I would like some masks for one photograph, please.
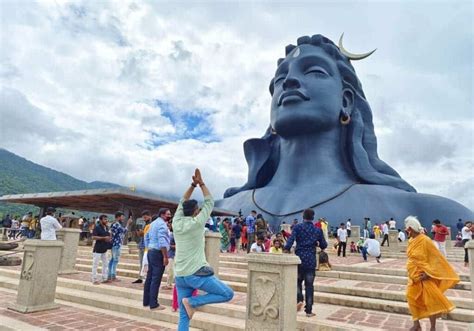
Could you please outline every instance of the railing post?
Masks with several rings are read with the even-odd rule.
[[[59,268],[61,257],[61,252],[64,245],[62,241],[56,240],[41,240],[29,239],[24,242],[24,254],[16,302],[7,308],[23,313],[27,313],[58,308],[58,305],[54,302]]]
[[[248,277],[247,298],[246,321],[245,330],[297,330],[296,312],[297,274],[297,267],[301,262],[298,256],[283,254],[252,253],[247,256],[248,264]]]

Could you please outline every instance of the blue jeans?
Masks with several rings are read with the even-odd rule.
[[[119,262],[120,255],[121,251],[121,247],[119,246],[113,246],[111,250],[111,256],[108,267],[108,279],[111,279],[116,278],[116,269]]]
[[[182,302],[182,298],[189,298],[189,302],[192,307],[196,308],[207,304],[227,302],[233,298],[234,293],[232,289],[214,276],[201,277],[199,276],[189,275],[191,276],[180,277],[176,277],[175,280],[177,290],[180,315],[178,327],[178,331],[182,331],[189,330],[189,325],[190,321]],[[192,297],[192,293],[196,289],[203,290],[207,294]]]
[[[305,301],[305,312],[308,314],[312,313],[312,309],[314,298],[314,288],[315,270],[314,268],[310,269],[303,269],[300,264],[297,273],[297,303]],[[304,280],[305,286],[305,298],[303,298],[302,284]]]
[[[367,261],[367,256],[368,252],[367,251],[367,247],[361,247],[361,250],[360,248],[364,261]],[[379,258],[382,256],[380,255],[375,258]]]
[[[148,306],[152,309],[159,306],[158,299],[159,290],[165,268],[163,261],[163,255],[161,250],[153,249],[149,249],[147,254],[148,264],[148,270],[145,282],[144,289],[143,302],[143,306]]]

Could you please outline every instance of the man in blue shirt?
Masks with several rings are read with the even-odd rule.
[[[309,317],[316,316],[312,312],[312,308],[314,297],[314,283],[316,264],[316,247],[320,247],[322,251],[328,246],[321,230],[313,225],[314,215],[314,210],[310,209],[306,209],[303,213],[303,222],[295,225],[284,249],[288,254],[295,240],[296,242],[296,248],[295,252],[302,262],[298,267],[297,292],[297,306],[298,312],[303,306],[302,282],[305,281],[305,308],[306,316]]]
[[[124,218],[124,214],[119,211],[115,213],[115,219],[110,228],[112,243],[111,253],[111,257],[109,261],[108,272],[108,280],[113,281],[117,281],[116,276],[116,269],[119,262],[121,250],[122,243],[125,233],[125,229],[121,223]]]
[[[247,229],[247,236],[248,240],[247,253],[249,253],[251,245],[255,242],[256,223],[256,219],[257,213],[255,210],[252,210],[250,215],[247,216],[245,221]]]
[[[147,307],[148,306],[152,309],[160,310],[165,309],[164,307],[159,305],[158,298],[159,290],[163,274],[168,263],[168,251],[170,247],[170,238],[167,223],[171,218],[171,213],[169,209],[165,208],[161,208],[158,213],[158,217],[155,221],[151,223],[149,231],[145,234],[145,246],[148,250],[147,254],[148,262],[148,270],[145,282],[143,301],[143,306]]]

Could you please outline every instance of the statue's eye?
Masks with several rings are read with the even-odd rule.
[[[279,75],[281,76],[276,77],[274,81],[274,85],[276,85],[282,83],[285,78],[285,76],[283,75]]]
[[[314,74],[318,75],[329,76],[328,72],[323,68],[318,66],[314,66],[309,68],[305,71],[305,75],[310,74]]]

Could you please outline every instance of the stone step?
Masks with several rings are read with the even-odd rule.
[[[335,265],[331,271],[317,271],[317,277],[339,278],[363,281],[368,281],[407,285],[406,271],[397,269],[379,268],[373,268],[354,265],[349,266]],[[239,291],[243,289],[242,285],[237,283],[247,283],[247,272],[236,273],[227,268],[220,268],[220,272],[219,276],[222,280],[230,282],[236,286],[234,290]],[[123,262],[118,264],[117,274],[121,276],[132,277],[137,277],[139,268],[138,264],[132,264]],[[76,265],[77,270],[82,271],[91,272],[92,268],[92,261],[87,259],[79,259]],[[470,290],[471,286],[468,275],[461,275],[461,282],[454,287],[457,289]],[[164,280],[168,279],[166,274],[163,277]],[[100,265],[99,270],[101,269]]]
[[[371,288],[362,288],[356,285],[361,283],[357,281],[342,281],[331,284],[325,284],[316,280],[315,285],[315,291],[319,292],[339,294],[352,296],[387,300],[391,301],[406,302],[406,296],[405,291],[381,289],[374,286]],[[454,303],[456,307],[470,310],[474,310],[474,303],[471,298],[466,298],[452,297],[448,295],[448,298]]]
[[[247,283],[247,274],[239,275],[220,272],[219,278],[227,283],[236,291],[242,292],[246,292],[247,288],[246,281]],[[117,276],[123,277],[136,278],[138,277],[138,271],[117,268]],[[75,269],[79,271],[86,272],[92,272],[92,264],[76,264]],[[164,283],[167,279],[168,275],[164,272],[162,280]],[[98,268],[99,275],[102,270],[100,266]]]
[[[332,271],[340,271],[365,274],[404,277],[404,284],[406,284],[406,279],[407,275],[406,270],[402,269],[371,267],[372,263],[362,263],[363,265],[359,264],[353,265],[332,265]],[[232,269],[239,269],[243,271],[247,264],[246,262],[220,261],[221,266],[220,270],[224,275],[224,280],[235,281],[240,282],[238,281],[246,282],[246,273],[227,275],[230,273],[225,270]],[[125,270],[134,271],[136,276],[138,275],[139,265],[138,263],[119,262],[118,269]],[[92,264],[92,260],[90,256],[86,258],[77,258],[77,265],[83,266]],[[469,283],[470,279],[469,275],[465,274],[459,274],[461,282]],[[326,276],[325,272],[319,271],[316,273],[321,276]],[[400,284],[400,280],[397,279],[397,284]],[[84,269],[77,269],[83,271],[89,271]],[[464,285],[468,286],[471,284],[466,284]]]
[[[410,314],[408,306],[406,302],[390,301],[379,299],[369,298],[362,300],[358,297],[349,295],[330,293],[318,292],[318,295],[315,295],[315,301],[321,303],[327,303],[337,305],[343,305],[349,307],[354,307],[366,309],[396,313],[401,314]],[[448,313],[447,317],[451,320],[470,323],[474,322],[474,312],[470,309],[455,308],[452,312]]]
[[[319,294],[324,293],[350,295],[351,296],[377,299],[390,300],[386,303],[387,307],[387,312],[394,312],[389,303],[398,301],[402,302],[406,301],[404,292],[394,291],[380,290],[375,287],[370,289],[362,289],[355,286],[348,286],[346,283],[341,286],[337,284],[334,285],[322,284],[316,280],[315,285],[315,291]],[[377,275],[368,275],[376,278],[370,279],[362,273],[357,277],[349,277],[356,273],[336,272],[337,275],[343,274],[343,277],[335,277],[342,279],[367,282],[371,281],[375,283],[397,284],[406,285],[407,282],[406,277],[391,276],[389,277],[385,276],[383,280]],[[238,275],[223,273],[219,277],[237,292],[247,292],[247,287],[246,278],[242,275]],[[462,308],[470,309],[474,308],[472,300],[463,298],[449,297],[457,307]],[[134,277],[136,274],[118,269],[118,276]],[[324,273],[323,277],[328,277],[327,273],[333,273],[332,272],[318,272],[318,276]],[[90,267],[84,266],[81,270],[90,272]],[[166,273],[163,277],[164,282],[167,277]],[[345,305],[342,301],[339,305]],[[240,277],[240,281],[235,280]],[[322,302],[325,303],[332,303],[330,302]],[[393,282],[394,279],[398,281]]]
[[[381,283],[387,283],[407,285],[407,277],[403,276],[393,276],[373,274],[362,273],[349,271],[340,271],[332,270],[330,271],[318,271],[317,274],[318,277],[336,278],[354,280],[374,282]],[[470,282],[461,281],[453,288],[463,290],[471,290],[471,286]]]
[[[359,272],[357,273],[374,274],[381,275],[398,276],[407,277],[407,273],[405,269],[398,269],[378,267],[377,268],[358,265],[333,265],[332,270],[336,271]],[[460,280],[465,282],[469,282],[470,278],[468,274],[459,274]]]
[[[96,293],[89,290],[93,286],[89,284],[89,288],[85,291],[57,286],[56,291],[56,297],[57,299],[103,309],[115,311],[131,315],[148,318],[173,324],[176,329],[179,317],[177,313],[173,312],[168,308],[160,311],[152,311],[141,306],[141,299],[137,300],[121,297],[119,301],[115,295],[102,293]],[[218,316],[200,311],[194,315],[191,326],[198,329],[221,331],[219,330],[231,331],[244,330],[244,325],[243,320],[221,315]],[[13,289],[17,289],[19,282],[0,275],[0,287]]]
[[[141,307],[141,303],[143,292],[139,290],[127,288],[122,288],[114,286],[94,286],[87,282],[70,279],[66,279],[59,277],[58,282],[56,298],[70,302],[85,304],[90,307],[94,307],[117,311],[131,315],[164,320],[168,323],[177,323],[178,313],[170,312],[167,307],[160,316],[149,310]],[[207,330],[243,330],[245,323],[245,306],[225,303],[226,304],[216,304],[204,306],[199,308],[192,321],[192,325]],[[322,330],[333,331],[356,330],[369,330],[374,331],[377,329],[358,326],[348,326],[343,323],[338,322],[313,319],[309,319],[301,314],[297,317],[298,330]],[[8,272],[9,277],[0,274],[0,287],[16,290],[20,281],[11,277],[20,275],[15,269]],[[166,306],[171,306],[172,295],[160,293],[159,297],[160,303]],[[115,304],[115,301],[120,301],[122,304]],[[107,306],[106,302],[111,302]]]
[[[364,266],[356,265],[332,265],[332,270],[337,271],[350,271],[362,273],[375,274],[379,274],[395,276],[402,276],[406,277],[407,273],[405,269],[383,268],[377,268]],[[247,270],[249,265],[245,262],[221,261],[219,266],[222,268],[226,268]],[[461,281],[469,282],[470,278],[468,274],[459,274]]]

